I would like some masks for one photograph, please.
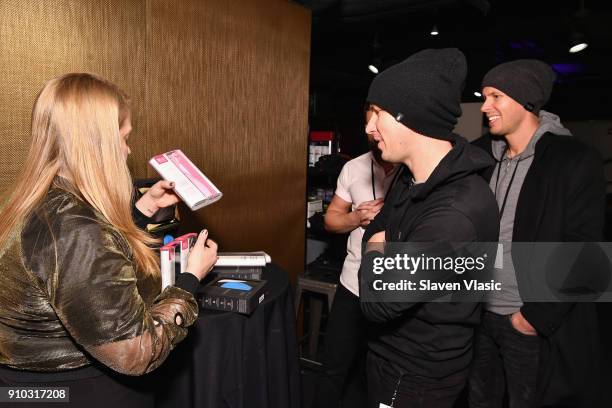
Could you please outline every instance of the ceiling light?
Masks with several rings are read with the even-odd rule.
[[[586,36],[582,32],[574,29],[570,35],[570,44],[569,53],[577,53],[583,50],[589,46],[586,40]]]
[[[575,41],[577,42],[572,41],[569,51],[571,53],[577,53],[581,51],[582,51],[588,47],[588,43],[584,41]]]
[[[436,24],[434,24],[431,30],[430,34],[433,36],[437,36],[439,33],[439,31]]]
[[[480,92],[476,91],[475,90],[474,95],[477,97],[482,97],[482,94]]]
[[[588,47],[588,43],[584,42],[580,43],[579,43],[570,47],[569,52],[572,53],[576,53],[581,51],[587,48]]]
[[[368,66],[369,71],[374,74],[378,74],[381,69],[383,69],[382,59],[381,54],[381,50],[382,46],[378,38],[378,33],[375,33],[372,45],[372,49],[370,63]]]
[[[369,71],[373,73],[374,74],[378,74],[379,72],[380,71],[384,69],[383,64],[382,58],[380,56],[376,56],[370,60],[370,64],[368,66]]]
[[[588,39],[584,30],[588,30],[589,24],[589,19],[590,11],[584,8],[584,0],[582,0],[580,4],[580,8],[575,12],[572,18],[571,25],[569,52],[572,53],[577,53],[582,51],[588,47]]]

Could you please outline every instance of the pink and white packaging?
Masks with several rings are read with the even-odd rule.
[[[175,248],[176,244],[173,240],[173,242],[160,248],[160,265],[162,284],[162,291],[166,286],[171,286],[175,284]]]
[[[166,180],[171,181],[175,183],[174,191],[187,205],[192,210],[196,210],[213,203],[219,200],[222,196],[220,190],[187,158],[182,151],[178,149],[154,156],[149,162],[154,169]]]

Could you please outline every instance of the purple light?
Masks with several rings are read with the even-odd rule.
[[[567,75],[579,73],[584,71],[584,65],[579,63],[554,63],[556,64],[551,64],[551,66],[555,72],[561,75]]]

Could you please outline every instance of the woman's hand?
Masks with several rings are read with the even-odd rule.
[[[199,235],[197,240],[192,248],[188,258],[187,265],[185,271],[194,275],[201,281],[210,271],[218,260],[217,251],[218,246],[214,241],[208,238],[208,230],[203,230]]]
[[[152,217],[159,209],[171,206],[179,202],[179,197],[172,191],[176,183],[164,180],[160,180],[147,190],[145,194],[136,202],[136,206],[141,213],[148,217]]]

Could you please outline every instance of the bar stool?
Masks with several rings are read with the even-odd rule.
[[[298,313],[303,292],[310,292],[325,295],[327,300],[328,311],[332,311],[331,310],[339,280],[339,271],[335,269],[320,267],[310,268],[303,275],[298,277],[296,288],[296,297],[295,302],[296,314]],[[318,345],[318,340],[321,329],[322,311],[324,301],[315,297],[311,296],[310,301],[309,336],[308,350],[310,358],[316,356]]]

